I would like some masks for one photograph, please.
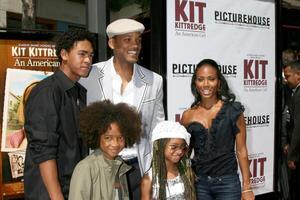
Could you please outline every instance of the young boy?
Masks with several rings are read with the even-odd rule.
[[[80,116],[80,130],[89,147],[96,150],[90,155],[79,163],[78,164],[75,169],[72,176],[69,197],[70,200],[89,199],[101,200],[112,199],[112,200],[119,199],[127,200],[129,197],[126,174],[130,169],[131,167],[124,163],[118,155],[119,153],[125,146],[130,147],[139,140],[141,132],[141,121],[137,112],[126,104],[125,103],[113,104],[107,100],[101,102],[97,102],[90,105],[84,110],[82,112]]]

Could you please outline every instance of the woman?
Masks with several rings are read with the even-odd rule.
[[[196,181],[195,185],[196,189],[197,199],[203,199],[208,200],[212,199],[233,200],[253,200],[254,196],[250,184],[250,176],[248,154],[246,144],[246,131],[243,113],[244,109],[240,102],[235,102],[235,96],[231,93],[227,83],[224,77],[221,73],[216,62],[210,59],[203,59],[197,66],[191,82],[191,89],[195,99],[190,108],[183,113],[181,121],[191,135],[191,146],[194,150],[194,157],[192,160],[192,164],[196,177]],[[237,174],[238,169],[236,155],[240,166],[243,183],[241,188],[239,178]]]

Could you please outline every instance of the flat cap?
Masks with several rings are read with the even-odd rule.
[[[123,18],[124,19],[119,19],[115,21],[114,21],[107,26],[106,32],[108,37],[110,38],[115,36],[133,32],[138,32],[142,33],[143,32],[145,28],[143,24],[135,20],[131,19]]]

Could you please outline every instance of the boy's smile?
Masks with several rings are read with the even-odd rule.
[[[106,158],[112,160],[116,158],[121,150],[125,147],[125,140],[121,133],[119,128],[117,124],[115,123],[111,123],[111,124],[106,132],[100,136],[100,148],[102,151],[105,157]]]

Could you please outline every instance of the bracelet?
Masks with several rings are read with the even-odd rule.
[[[252,189],[250,189],[242,191],[242,193],[251,192],[252,192]]]

